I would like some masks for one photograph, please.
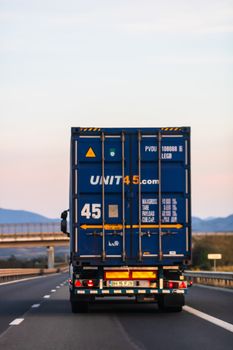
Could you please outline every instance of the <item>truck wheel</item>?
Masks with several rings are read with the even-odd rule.
[[[165,312],[181,312],[182,310],[182,306],[172,307],[167,307],[163,305],[160,305],[159,303],[159,310]]]
[[[172,307],[168,308],[168,310],[166,311],[171,312],[181,312],[182,310],[182,306],[177,306],[179,307]]]
[[[159,310],[167,312],[180,312],[182,311],[182,307],[184,304],[184,296],[182,295],[160,295],[158,301]]]
[[[72,313],[84,313],[88,312],[88,302],[71,302],[71,305]]]

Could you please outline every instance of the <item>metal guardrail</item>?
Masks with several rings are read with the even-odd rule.
[[[4,224],[0,224],[0,234],[7,234],[26,233],[32,233],[30,232],[37,233],[41,233],[48,232],[53,233],[60,232],[60,223],[59,221],[55,222],[33,223],[22,223],[10,224],[6,223]]]
[[[21,279],[27,277],[32,277],[41,275],[50,274],[68,271],[68,267],[67,266],[63,267],[53,268],[48,269],[34,268],[13,268],[7,269],[9,268],[4,269],[0,269],[0,282],[6,282],[12,280]]]
[[[44,233],[46,232],[41,233],[37,233],[33,232],[34,233],[26,233],[6,234],[0,234],[0,242],[4,242],[5,241],[10,242],[14,242],[27,241],[25,242],[34,241],[41,241],[52,240],[57,241],[61,240],[69,242],[69,238],[63,233],[59,232],[49,233],[51,232]]]
[[[34,239],[36,237],[45,239],[51,237],[49,236],[56,237],[57,237],[57,239],[66,237],[68,239],[67,237],[68,236],[63,233],[59,231],[57,232],[45,232],[39,233],[35,232],[25,233],[1,234],[0,232],[0,237],[5,238],[3,237],[10,239],[21,239],[27,237],[30,239],[31,237]]]
[[[228,272],[210,271],[190,271],[186,270],[184,274],[187,276],[196,277],[214,278],[225,279],[233,279],[233,272]]]
[[[0,234],[0,248],[11,248],[15,247],[16,248],[20,248],[46,246],[65,246],[69,245],[69,237],[63,233],[61,232],[57,232],[51,233],[49,232],[37,233],[32,233]]]
[[[228,272],[208,271],[190,271],[186,270],[184,274],[188,279],[188,280],[192,280],[194,283],[207,285],[224,287],[229,288],[233,288],[233,272]]]

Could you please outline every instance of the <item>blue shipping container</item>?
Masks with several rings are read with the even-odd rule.
[[[190,181],[190,128],[186,127],[174,128],[72,128],[71,133],[70,214],[71,250],[73,258],[91,265],[160,265],[183,264],[191,258],[191,204]]]

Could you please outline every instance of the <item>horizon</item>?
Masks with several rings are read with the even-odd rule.
[[[120,0],[116,3],[104,0],[83,2],[79,0],[72,0],[67,4],[60,0],[51,0],[43,2],[22,1],[0,1],[0,75],[0,109],[1,113],[0,144],[1,176],[0,187],[0,207],[29,209],[53,218],[69,206],[69,150],[71,126],[102,127],[178,127],[184,125],[191,126],[191,150],[192,210],[196,217],[229,216],[233,211],[233,164],[232,160],[233,138],[233,105],[232,101],[233,83],[233,1],[192,0],[188,2],[183,0],[143,1]]]
[[[18,211],[29,212],[27,213],[35,214],[41,216],[42,216],[49,219],[56,220],[56,219],[60,220],[60,217],[53,217],[47,216],[38,212],[34,212],[26,209],[14,209],[4,208],[0,207],[0,210]],[[226,216],[217,216],[201,217],[196,215],[192,215],[192,218],[196,218],[204,220],[221,219],[225,219],[233,215],[233,211],[232,213]],[[59,216],[61,214],[60,212]]]

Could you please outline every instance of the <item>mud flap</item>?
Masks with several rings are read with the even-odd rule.
[[[79,295],[73,294],[71,291],[70,294],[70,301],[71,303],[75,302],[73,303],[78,302],[93,302],[94,300],[94,296],[86,295]]]

